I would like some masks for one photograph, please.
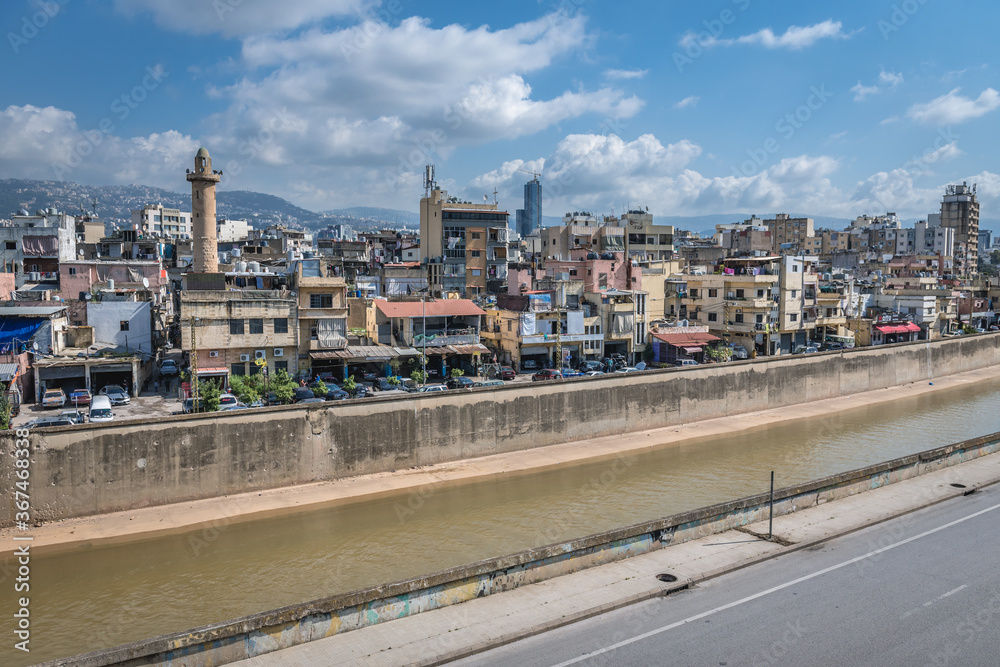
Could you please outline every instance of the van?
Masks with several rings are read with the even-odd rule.
[[[110,399],[104,395],[95,395],[92,400],[89,412],[89,421],[93,423],[109,422],[114,420],[114,415]]]

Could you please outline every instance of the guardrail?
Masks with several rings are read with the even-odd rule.
[[[77,656],[68,661],[80,667],[104,667],[108,665],[168,664],[181,660],[186,667],[206,667],[234,662],[333,635],[494,594],[594,566],[606,564],[675,544],[767,519],[768,493],[764,493],[562,543],[485,560],[420,577],[268,611],[228,621]],[[887,485],[1000,451],[1000,432],[774,491],[774,513],[775,517]],[[67,664],[65,659],[45,663],[40,667],[55,667]]]

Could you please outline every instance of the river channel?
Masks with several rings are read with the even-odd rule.
[[[603,460],[479,481],[404,492],[397,495],[109,546],[85,547],[50,555],[38,553],[31,560],[31,654],[14,651],[9,614],[3,626],[0,665],[24,665],[115,645],[443,569],[493,556],[577,537],[765,491],[773,469],[778,487],[794,484],[1000,430],[1000,380],[990,380],[816,418],[781,423],[743,433],[659,447],[628,458]],[[4,575],[0,596],[3,610],[15,609],[13,578]],[[0,572],[11,572],[11,560],[5,561]]]

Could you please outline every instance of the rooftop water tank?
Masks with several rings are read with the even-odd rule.
[[[252,273],[259,273],[261,269],[260,263],[253,261],[254,262],[249,262],[248,267],[248,271]]]

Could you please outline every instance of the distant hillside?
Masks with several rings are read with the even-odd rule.
[[[321,212],[325,215],[350,217],[360,219],[394,222],[398,221],[398,225],[414,227],[419,225],[419,214],[415,212],[396,209],[390,209],[375,207],[356,206],[342,209],[337,209]]]
[[[715,214],[699,216],[658,216],[654,214],[654,224],[671,225],[681,230],[705,233],[715,233],[715,226],[719,224],[728,224],[745,221],[751,217],[751,213],[730,213],[726,214]],[[816,228],[844,229],[851,220],[824,216],[819,216],[804,214],[789,214],[793,217],[812,217]],[[562,224],[562,218],[553,216],[543,216],[543,222],[545,226],[553,226]],[[761,219],[774,218],[775,214],[771,213],[756,213],[757,217]]]

